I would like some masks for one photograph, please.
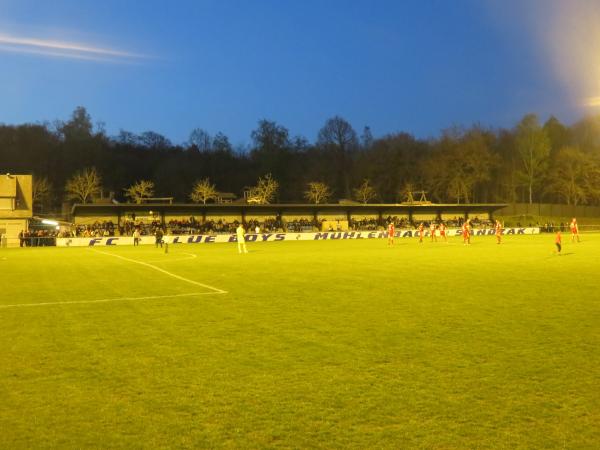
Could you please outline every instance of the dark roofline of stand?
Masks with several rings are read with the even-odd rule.
[[[211,212],[232,213],[238,212],[242,213],[253,212],[269,213],[314,212],[322,211],[327,212],[338,211],[342,213],[367,213],[380,212],[402,214],[437,213],[454,213],[461,214],[479,212],[492,213],[508,206],[508,204],[486,204],[482,203],[472,204],[351,204],[277,204],[255,205],[235,203],[212,204],[205,204],[175,203],[171,204],[157,203],[131,204],[125,203],[118,204],[74,204],[71,211],[72,216],[80,216],[111,213],[116,214],[149,211],[156,213],[207,213]]]

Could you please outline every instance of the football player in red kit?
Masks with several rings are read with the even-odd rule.
[[[571,224],[570,222],[570,227],[572,239],[572,242],[575,242],[576,239],[578,243],[579,241],[580,243],[579,232],[576,218],[573,218]]]
[[[560,254],[561,250],[561,233],[559,229],[556,234],[555,240],[555,244],[557,248],[557,253]]]
[[[424,224],[422,223],[421,222],[418,228],[419,238],[419,243],[423,243],[424,231]]]
[[[394,241],[395,227],[393,222],[390,222],[388,225],[388,245],[393,245],[394,243]]]
[[[442,221],[439,225],[438,230],[439,228],[440,237],[443,238],[445,242],[447,242],[446,229],[446,227],[444,223]]]
[[[430,224],[430,228],[431,242],[437,242],[436,230],[436,226],[434,222],[432,221]]]
[[[497,244],[499,244],[501,243],[502,231],[502,225],[500,221],[498,220],[496,220],[495,227],[495,233],[497,240]]]
[[[468,218],[462,225],[462,232],[464,246],[470,244],[470,224]]]

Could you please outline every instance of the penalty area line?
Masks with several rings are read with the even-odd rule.
[[[103,303],[125,301],[131,301],[148,300],[195,296],[208,295],[215,295],[220,293],[214,292],[199,292],[197,293],[178,294],[155,296],[131,297],[125,297],[101,299],[91,300],[69,301],[46,302],[36,303],[11,304],[9,305],[0,305],[0,309],[14,308],[43,306],[60,305],[81,304]]]
[[[95,249],[92,251],[120,259],[137,264],[139,264],[153,269],[171,277],[187,283],[206,288],[220,294],[227,294],[227,291],[222,290],[218,288],[192,280],[186,278],[172,273],[154,265],[141,261],[132,259],[118,255],[110,253]]]

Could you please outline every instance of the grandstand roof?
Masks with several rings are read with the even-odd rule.
[[[364,213],[406,214],[449,213],[461,214],[482,213],[493,213],[509,205],[506,204],[413,204],[278,204],[255,205],[234,203],[214,204],[200,204],[178,203],[171,204],[157,203],[146,203],[144,204],[75,204],[71,212],[72,216],[88,216],[102,214],[109,214],[120,215],[134,212],[139,213],[151,211],[161,214],[181,214],[200,215],[208,213],[263,213],[282,214],[314,212],[333,212],[357,214]]]

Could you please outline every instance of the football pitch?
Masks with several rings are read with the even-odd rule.
[[[400,239],[390,248],[385,240],[248,243],[250,253],[239,255],[235,244],[172,245],[167,253],[152,246],[128,247],[0,249],[0,448],[265,448],[598,448],[600,441],[600,234],[584,235],[580,244],[573,244],[565,232],[562,256],[554,254],[553,235],[504,237],[503,245],[496,245],[494,236],[476,237],[468,247],[455,237],[448,243]]]

